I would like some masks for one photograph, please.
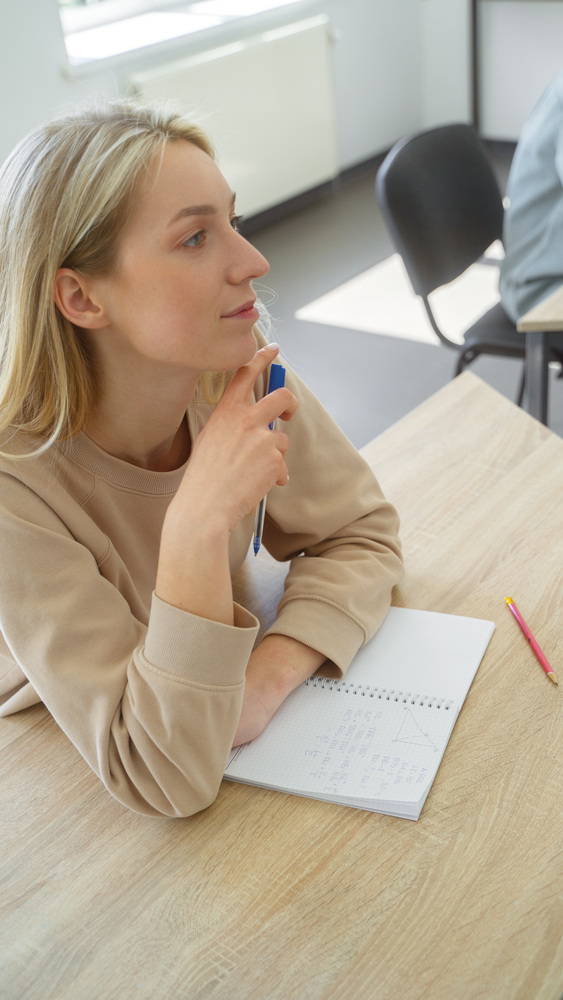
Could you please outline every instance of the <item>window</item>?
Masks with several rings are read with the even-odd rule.
[[[300,0],[200,0],[190,3],[177,0],[58,0],[69,61],[75,65],[140,49],[156,43],[187,36],[244,17],[295,4]]]

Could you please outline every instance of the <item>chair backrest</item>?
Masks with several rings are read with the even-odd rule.
[[[376,180],[376,194],[388,227],[404,262],[415,291],[425,298],[434,289],[454,279],[479,258],[490,244],[502,237],[503,207],[499,189],[479,138],[471,125],[454,124],[406,137],[394,146],[379,169]]]

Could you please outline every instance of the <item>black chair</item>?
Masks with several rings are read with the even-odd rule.
[[[453,124],[406,137],[393,147],[379,169],[376,180],[376,195],[385,220],[408,273],[415,292],[422,297],[432,327],[443,344],[459,352],[456,375],[481,354],[525,358],[525,335],[518,332],[499,302],[466,331],[463,345],[451,341],[438,327],[427,297],[435,289],[455,279],[477,260],[494,241],[502,239],[503,203],[496,180],[476,131],[467,124]],[[522,403],[526,375],[523,370],[517,405]],[[551,358],[563,363],[563,354],[551,347]]]

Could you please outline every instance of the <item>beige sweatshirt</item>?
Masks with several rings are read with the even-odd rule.
[[[186,468],[164,473],[147,471],[106,454],[82,433],[69,443],[55,447],[37,460],[0,459],[0,627],[0,715],[10,714],[41,700],[115,798],[135,811],[154,816],[187,816],[209,805],[216,797],[241,710],[246,667],[259,625],[251,613],[235,605],[234,627],[200,618],[162,602],[154,593],[161,529],[166,511]],[[286,383],[301,402],[296,416],[285,428],[292,443],[287,457],[290,483],[269,493],[263,543],[277,560],[292,560],[276,623],[269,632],[289,635],[320,651],[345,671],[356,651],[378,628],[389,609],[391,589],[403,576],[396,511],[384,498],[370,469],[307,388],[289,369]],[[229,551],[232,573],[239,568],[249,549],[254,524],[250,515],[232,532]],[[195,440],[214,408],[195,398],[187,409],[191,437]],[[29,449],[29,443],[15,435],[8,446],[14,454]],[[265,394],[267,372],[256,382],[256,399]]]

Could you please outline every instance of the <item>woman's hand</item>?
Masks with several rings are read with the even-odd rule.
[[[247,668],[244,698],[240,719],[232,746],[237,746],[255,739],[262,731],[288,694],[315,672],[325,661],[325,656],[297,640],[287,636],[274,634],[267,636],[251,655]]]
[[[251,406],[250,397],[257,378],[274,359],[278,351],[277,345],[269,345],[257,352],[252,361],[237,371],[213,414],[195,443],[184,478],[166,514],[162,533],[156,592],[162,600],[204,618],[232,625],[232,594],[228,558],[229,533],[242,518],[252,511],[275,484],[284,486],[288,478],[285,455],[290,444],[286,434],[269,430],[269,423],[279,416],[290,421],[299,403],[288,389],[282,387]]]
[[[277,345],[269,345],[257,353],[252,361],[237,371],[212,416],[195,442],[188,468],[171,508],[173,512],[178,509],[191,520],[211,521],[229,531],[256,506],[275,484],[284,486],[288,478],[285,456],[289,446],[287,435],[278,431],[270,431],[269,424],[279,416],[284,420],[290,420],[297,408],[298,402],[289,389],[281,388],[251,406],[250,397],[257,378],[274,359],[278,351]]]

